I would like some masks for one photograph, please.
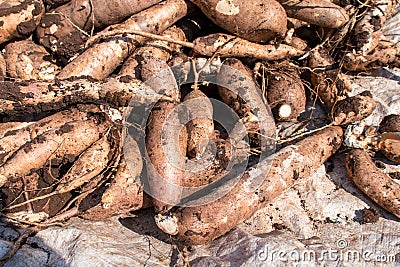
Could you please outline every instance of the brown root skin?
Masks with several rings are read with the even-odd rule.
[[[204,169],[196,171],[188,167],[182,186],[192,188],[204,186],[214,182],[225,176],[229,171],[228,167],[230,167],[234,164],[241,163],[249,158],[249,149],[248,145],[245,141],[237,143],[233,148],[230,139],[225,139],[221,138],[219,131],[215,130],[211,140],[216,146],[216,150],[213,156],[210,152],[210,157],[204,157],[205,153],[201,158],[205,165]],[[235,154],[233,154],[233,149],[235,149]],[[186,165],[190,164],[190,160]]]
[[[118,168],[112,180],[101,197],[100,203],[84,211],[80,216],[85,219],[92,220],[102,220],[117,215],[126,214],[132,211],[142,209],[144,202],[144,198],[143,191],[140,185],[136,182],[135,177],[131,176],[124,160],[119,163]]]
[[[396,4],[396,0],[388,0],[386,1],[376,2],[368,8],[363,15],[357,22],[354,27],[352,37],[352,46],[357,54],[365,55],[369,53],[374,49],[375,49],[383,35],[382,28],[386,20],[393,12],[395,8]]]
[[[119,73],[121,75],[130,75],[139,79],[141,78],[140,74],[141,62],[144,58],[154,58],[161,61],[166,62],[170,59],[171,53],[180,51],[181,46],[171,43],[165,41],[157,40],[151,40],[146,42],[143,46],[135,50],[135,52],[125,60],[123,64]],[[164,31],[162,35],[163,36],[176,40],[186,41],[185,32],[184,34],[183,30],[174,25],[173,26]],[[132,72],[133,69],[136,72]]]
[[[131,100],[137,103],[147,104],[151,104],[157,101],[161,96],[140,81],[130,76],[118,76],[102,82],[97,82],[84,79],[79,79],[71,81],[37,82],[4,82],[0,83],[0,114],[10,116],[20,116],[26,114],[40,114],[45,112],[61,110],[73,104],[88,103],[106,103],[116,107],[120,107],[128,105]]]
[[[226,34],[217,33],[195,39],[193,43],[194,45],[194,52],[201,55],[210,56],[214,56],[214,54],[220,57],[247,57],[256,58],[264,60],[276,60],[299,56],[305,53],[305,52],[288,45],[282,44],[277,46],[273,45],[264,45],[251,42],[241,38]]]
[[[2,21],[0,28],[0,44],[13,39],[20,37],[26,37],[30,35],[36,28],[41,18],[45,11],[45,9],[42,1],[38,0],[25,0],[23,1],[6,1],[2,3],[0,10],[1,21]]]
[[[240,99],[239,95],[231,89],[236,88],[240,85],[241,79],[231,81],[231,77],[223,75],[220,73],[217,77],[217,84],[229,84],[231,88],[226,88],[222,86],[218,86],[218,91],[222,101],[232,108],[241,117],[251,112],[251,106],[245,101]],[[256,85],[256,81],[254,80],[251,72],[240,60],[233,58],[227,58],[223,64],[232,68],[236,70],[241,74],[248,79],[247,87],[253,88],[253,92],[258,89],[253,87]]]
[[[0,54],[0,81],[3,81],[7,74],[7,65],[4,57],[3,54]]]
[[[151,195],[153,196],[154,200],[153,202],[156,212],[164,212],[172,206],[180,201],[181,193],[176,186],[180,186],[184,177],[185,167],[186,155],[181,153],[179,134],[183,126],[176,114],[171,118],[169,116],[178,103],[162,101],[157,103],[153,108],[149,116],[146,131],[146,147],[148,158],[146,158],[147,162],[147,168],[149,184],[152,191]],[[182,113],[178,116],[184,116]],[[176,138],[171,140],[171,137]],[[162,139],[167,138],[166,141]],[[181,140],[187,142],[188,140]]]
[[[58,79],[67,79],[73,77],[89,76],[95,79],[102,80],[111,74],[123,61],[126,58],[132,53],[137,44],[144,43],[147,39],[142,36],[136,36],[132,39],[127,37],[120,36],[115,36],[104,42],[95,44],[81,54],[70,63],[63,68],[57,76]],[[183,0],[168,0],[159,4],[149,8],[139,13],[134,15],[122,23],[115,26],[111,26],[105,29],[95,37],[100,39],[103,32],[107,34],[114,31],[117,35],[121,32],[129,32],[130,29],[159,34],[175,23],[178,20],[186,15],[188,11],[188,4]]]
[[[338,28],[344,25],[349,19],[346,10],[341,7],[327,1],[323,0],[277,0],[284,7],[288,17],[295,18],[313,24],[323,27],[330,28]]]
[[[96,176],[100,174],[107,165],[111,151],[111,146],[108,140],[108,135],[104,135],[103,137],[94,143],[83,152],[64,176],[61,178],[60,183],[55,190],[61,193],[69,192],[78,188],[85,183],[86,183]]]
[[[59,6],[66,4],[72,0],[45,0],[42,2],[44,2],[46,9],[46,11],[57,8]]]
[[[392,114],[385,116],[380,123],[379,128],[379,132],[383,133],[386,132],[400,132],[400,115],[396,114]]]
[[[7,161],[9,157],[23,145],[28,142],[32,141],[36,137],[46,132],[60,127],[66,123],[77,121],[82,121],[88,119],[88,115],[86,112],[82,112],[77,109],[71,109],[71,110],[59,112],[23,127],[17,125],[13,128],[8,129],[8,131],[4,132],[4,136],[0,140],[0,165]],[[10,123],[4,123],[7,125]]]
[[[213,240],[221,236],[249,217],[259,209],[263,208],[297,180],[308,176],[326,161],[340,147],[343,133],[341,127],[329,127],[293,145],[286,147],[270,157],[264,160],[257,165],[247,169],[238,182],[227,194],[215,201],[201,206],[180,208],[168,217],[176,219],[175,228],[179,239],[187,244],[203,244]],[[256,189],[251,187],[252,181],[258,178],[262,178],[264,182]]]
[[[5,123],[0,123],[0,139],[2,139],[8,132],[12,133],[13,132],[24,128],[29,125],[33,123],[34,122],[7,122]]]
[[[262,140],[269,142],[268,138],[274,137],[274,126],[275,124],[273,116],[269,109],[268,105],[264,101],[260,89],[254,80],[250,70],[239,60],[234,58],[227,58],[222,66],[220,71],[217,76],[218,90],[221,97],[222,101],[232,108],[239,116],[250,138],[256,143],[261,143]],[[262,139],[264,137],[267,139]]]
[[[353,149],[347,154],[346,161],[346,168],[349,176],[360,190],[366,194],[370,198],[379,205],[399,218],[400,218],[400,185],[391,178],[376,167],[370,156],[366,151],[359,149]]]
[[[46,13],[43,17],[36,33],[39,41],[43,46],[52,51],[59,56],[65,61],[74,56],[79,50],[83,48],[85,43],[93,28],[100,28],[120,22],[132,15],[135,14],[160,2],[160,0],[138,1],[139,0],[129,1],[124,0],[114,1],[111,6],[108,1],[101,0],[73,0],[68,3]]]
[[[306,41],[298,37],[294,36],[293,36],[287,44],[290,45],[290,46],[302,51],[306,51],[310,49],[309,48],[308,45]]]
[[[157,93],[161,95],[167,96],[176,101],[180,99],[180,92],[176,83],[174,75],[168,64],[164,61],[156,58],[150,57],[145,57],[141,62],[141,77],[144,82],[149,86]]]
[[[278,71],[274,71],[268,75],[268,80],[267,99],[276,121],[281,121],[296,120],[300,113],[305,110],[306,102],[306,96],[304,87],[299,74],[296,70],[288,66],[283,66],[278,66]]]
[[[26,39],[28,40],[18,41],[10,43],[5,46],[5,59],[7,66],[7,72],[10,77],[26,80],[53,80],[59,69],[57,65],[45,58],[51,58],[49,53],[45,49],[44,47],[36,44],[32,40]]]
[[[343,66],[346,70],[353,71],[368,71],[386,66],[388,65],[396,67],[400,67],[400,46],[389,43],[385,43],[381,42],[371,53],[366,55],[349,53],[345,54],[343,61]]]
[[[128,162],[126,161],[125,156],[121,157],[118,167],[111,179],[110,183],[106,184],[104,192],[100,195],[96,191],[87,197],[88,198],[81,203],[80,208],[83,212],[81,216],[86,219],[93,220],[101,220],[115,215],[128,213],[130,211],[137,210],[148,207],[147,199],[149,197],[145,195],[141,186],[137,181],[137,176],[141,175],[143,164],[142,156],[138,144],[131,136],[127,135],[124,141],[123,151],[124,155],[128,155]],[[93,198],[97,200],[97,204],[91,207],[92,206],[88,203]],[[85,209],[86,205],[91,208]]]
[[[42,168],[44,165],[62,160],[67,155],[70,157],[75,157],[100,138],[100,135],[109,127],[108,123],[102,122],[95,118],[90,118],[89,120],[65,123],[61,127],[50,130],[36,137],[29,142],[25,144],[14,153],[12,157],[5,162],[0,168],[0,186],[2,186],[9,180],[27,175],[33,170]]]
[[[206,0],[192,0],[202,11],[206,16],[216,24],[231,33],[240,36],[245,39],[256,42],[266,42],[278,36],[284,36],[286,29],[286,15],[285,11],[279,3],[274,0],[264,1],[261,3],[258,1],[245,1],[235,0],[231,1],[223,0],[222,1],[216,0],[204,1]]]
[[[374,101],[370,92],[369,91],[365,91],[359,94],[342,100],[337,102],[334,107],[332,113],[332,118],[333,118],[332,122],[336,125],[346,125],[363,119],[372,114],[372,113],[376,106],[376,102]]]
[[[195,157],[202,154],[205,148],[200,146],[206,146],[209,139],[210,139],[214,132],[213,111],[212,103],[206,95],[202,91],[198,90],[194,90],[185,96],[184,102],[189,103],[189,112],[192,120],[188,122],[187,126],[188,136],[187,155],[191,157]]]
[[[379,149],[384,153],[385,157],[394,162],[399,163],[400,163],[400,133],[398,132],[385,132],[380,136]]]

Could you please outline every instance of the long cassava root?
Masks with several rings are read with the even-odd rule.
[[[170,234],[177,234],[179,239],[190,244],[202,244],[212,240],[224,234],[249,217],[257,210],[265,206],[297,180],[308,176],[329,158],[340,147],[343,133],[340,127],[329,127],[293,145],[286,147],[257,165],[250,168],[246,171],[232,190],[218,200],[202,206],[181,208],[169,215],[170,219],[163,217],[156,218],[159,227],[163,228],[163,222],[168,224],[173,220],[175,223],[174,227],[169,226]],[[252,188],[252,184],[259,179],[263,179],[261,185],[257,188]],[[231,207],[228,209],[223,207]]]
[[[380,170],[376,166],[367,152],[360,149],[354,149],[347,154],[346,163],[347,172],[359,189],[380,206],[392,213],[400,219],[400,185],[394,181],[391,177],[385,174]]]

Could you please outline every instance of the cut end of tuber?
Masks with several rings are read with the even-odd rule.
[[[290,117],[292,113],[292,110],[290,106],[291,105],[285,104],[281,106],[280,105],[278,113],[280,118],[285,119]]]
[[[155,217],[155,221],[157,226],[164,232],[171,235],[177,235],[178,233],[178,219],[174,216],[168,216],[160,214],[157,214]]]

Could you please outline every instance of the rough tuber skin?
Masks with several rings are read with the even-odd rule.
[[[330,28],[338,28],[344,25],[349,19],[349,17],[345,9],[330,2],[325,0],[277,0],[284,7],[286,12],[289,17],[301,20],[313,24],[323,27]]]
[[[291,67],[277,64],[277,71],[273,71],[268,74],[268,80],[267,99],[276,121],[285,121],[296,120],[300,113],[304,111],[306,106],[306,95],[304,87],[297,70]]]
[[[172,53],[180,51],[181,46],[171,43],[165,41],[157,40],[149,40],[142,46],[136,49],[134,53],[127,58],[124,62],[119,73],[121,75],[130,75],[139,79],[141,78],[140,72],[141,64],[144,59],[150,57],[164,62],[168,62],[171,57]],[[174,25],[163,32],[162,35],[163,36],[176,40],[186,41],[186,36],[182,29]]]
[[[170,114],[178,104],[177,102],[161,101],[154,106],[149,116],[147,125],[146,136],[146,148],[148,157],[147,166],[148,178],[153,202],[156,212],[161,213],[165,212],[175,204],[179,203],[181,198],[181,193],[175,186],[181,186],[185,173],[185,154],[182,155],[179,145],[180,141],[178,137],[182,126],[178,118],[174,117],[169,117]],[[164,146],[165,142],[175,138],[177,139],[173,148]],[[165,140],[162,138],[168,138]]]
[[[73,0],[68,3],[60,6],[53,10],[48,11],[42,18],[38,28],[36,29],[36,33],[39,43],[58,56],[62,61],[66,62],[84,47],[85,42],[93,29],[103,28],[110,25],[120,22],[132,15],[135,14],[160,2],[162,0],[134,1],[129,1],[123,0],[110,2],[102,0]]]
[[[269,139],[273,138],[275,134],[274,129],[275,124],[273,116],[267,104],[262,95],[261,90],[253,78],[250,70],[239,60],[235,58],[227,58],[224,62],[217,76],[218,91],[222,101],[234,110],[239,116],[241,121],[246,129],[246,133],[253,142],[264,149],[270,141]]]
[[[21,37],[27,37],[34,31],[38,24],[45,10],[42,0],[22,0],[12,1],[8,0],[0,2],[0,15],[1,19],[0,28],[0,44],[10,40]]]
[[[366,91],[354,96],[346,98],[337,102],[334,107],[332,113],[332,120],[335,125],[346,125],[363,119],[372,114],[372,113],[376,106],[376,102],[373,100],[372,95],[369,91]]]
[[[193,43],[194,45],[194,52],[201,55],[210,56],[214,56],[214,54],[220,57],[245,57],[256,58],[264,60],[277,60],[299,56],[305,53],[305,52],[288,45],[282,44],[277,46],[273,45],[266,45],[254,43],[244,39],[227,34],[217,33],[195,39]]]
[[[384,132],[380,137],[380,141],[378,145],[378,147],[382,152],[385,156],[387,158],[392,161],[396,163],[400,163],[400,133],[398,132]]]
[[[382,120],[379,125],[379,132],[383,133],[386,132],[400,132],[400,115],[396,114],[392,114],[385,116]]]
[[[36,44],[28,39],[26,40],[18,41],[10,43],[5,46],[5,59],[7,66],[7,72],[9,77],[18,78],[24,80],[54,80],[55,76],[61,68],[52,62],[50,54],[46,51],[44,47]]]
[[[308,176],[327,160],[330,156],[334,154],[341,145],[343,132],[340,127],[334,126],[322,130],[309,137],[290,146],[284,148],[275,154],[265,159],[257,165],[247,169],[236,185],[227,194],[211,203],[195,207],[186,207],[180,208],[165,219],[166,218],[158,218],[158,225],[163,230],[163,221],[168,222],[175,222],[172,226],[168,225],[169,234],[177,233],[178,239],[188,244],[203,244],[212,240],[228,232],[238,224],[246,219],[259,209],[264,207],[291,185],[297,180]],[[258,188],[252,188],[252,182],[261,178],[264,180]]]
[[[216,24],[231,33],[253,42],[266,42],[278,36],[284,36],[287,29],[286,26],[287,20],[285,11],[277,1],[273,0],[251,0],[247,1],[233,0],[190,0],[199,7],[206,16]]]
[[[95,44],[85,51],[63,68],[57,76],[58,79],[67,79],[73,77],[77,77],[88,76],[98,80],[102,80],[111,74],[134,50],[138,44],[145,42],[146,38],[141,36],[136,36],[132,38],[121,36],[112,37],[103,42]],[[177,21],[185,16],[188,12],[188,4],[183,0],[168,0],[159,4],[149,8],[139,13],[134,15],[120,24],[110,26],[99,33],[97,37],[103,33],[108,33],[111,31],[115,31],[117,36],[122,31],[129,31],[130,29],[159,34],[171,26]]]
[[[83,152],[79,156],[74,162],[72,166],[67,172],[60,180],[59,184],[55,190],[58,192],[63,193],[71,191],[76,189],[88,182],[93,178],[100,174],[106,167],[108,163],[109,159],[109,154],[112,153],[111,146],[110,142],[107,140],[109,135],[105,134],[104,136],[95,142]]]
[[[189,107],[189,113],[192,119],[187,125],[188,139],[187,151],[187,155],[193,157],[200,156],[204,150],[209,140],[214,132],[213,111],[212,103],[209,99],[203,92],[198,89],[195,89],[185,96],[184,101],[190,101]]]
[[[350,79],[338,69],[334,65],[334,59],[330,56],[328,51],[321,47],[314,50],[310,53],[309,63],[309,67],[313,69],[311,73],[311,82],[318,96],[326,107],[329,112],[331,111],[336,102],[341,100],[345,98],[347,92],[351,92],[352,90]]]
[[[14,127],[8,128],[8,130],[4,132],[0,139],[0,165],[4,163],[22,146],[26,143],[30,142],[36,137],[46,132],[60,127],[66,123],[77,121],[83,121],[88,119],[89,117],[88,113],[74,108],[67,111],[62,111],[46,117],[33,123],[22,123],[22,125],[15,125]]]
[[[346,70],[353,71],[369,71],[374,69],[381,68],[388,65],[400,67],[400,46],[391,43],[387,43],[381,42],[371,53],[364,55],[360,54],[346,53],[343,59],[343,66]]]
[[[88,148],[93,143],[99,139],[101,134],[104,133],[109,124],[99,121],[97,118],[93,117],[84,121],[78,121],[66,123],[60,127],[48,131],[36,137],[32,140],[24,145],[14,153],[12,157],[5,162],[0,168],[0,186],[2,186],[9,180],[21,177],[30,174],[32,169],[38,169],[42,167],[47,163],[51,163],[52,160],[62,159],[67,155],[75,157]]]
[[[87,79],[79,79],[71,81],[37,82],[9,82],[5,81],[0,83],[0,114],[10,116],[20,116],[26,114],[40,114],[44,112],[61,110],[73,104],[96,103],[107,103],[116,107],[122,107],[128,105],[131,100],[143,104],[151,104],[163,97],[147,86],[141,81],[126,75],[106,79],[105,81],[99,81],[95,82]]]
[[[359,149],[353,149],[347,154],[346,161],[346,166],[347,172],[358,188],[379,205],[399,218],[400,218],[400,185],[397,183],[390,177],[377,168],[368,153],[369,152]]]

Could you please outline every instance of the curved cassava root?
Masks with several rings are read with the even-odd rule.
[[[308,176],[329,158],[341,145],[343,133],[341,127],[328,127],[301,141],[293,145],[284,148],[275,154],[261,162],[257,165],[247,169],[238,182],[227,194],[211,203],[195,207],[184,207],[179,209],[166,217],[157,216],[156,220],[159,227],[171,234],[177,234],[178,238],[188,244],[203,244],[212,240],[228,232],[239,223],[251,216],[257,210],[264,207],[291,185],[297,180]],[[263,181],[257,189],[253,187],[256,180]],[[168,226],[163,228],[164,221]]]
[[[353,149],[348,154],[346,158],[346,165],[347,173],[359,189],[380,206],[400,218],[400,184],[396,183],[393,179],[378,169],[372,160],[367,151],[359,149]]]

